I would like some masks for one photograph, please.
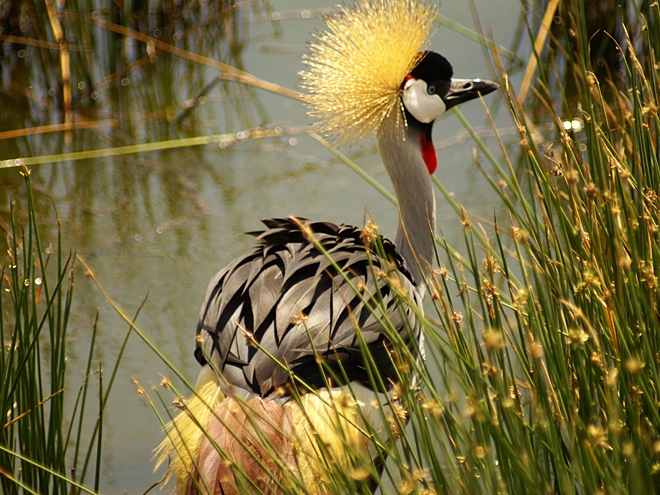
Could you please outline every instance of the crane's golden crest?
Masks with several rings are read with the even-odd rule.
[[[388,130],[402,129],[406,123],[400,97],[400,88],[405,78],[420,61],[430,37],[436,9],[419,0],[358,0],[353,7],[344,6],[337,12],[324,20],[329,30],[316,36],[316,41],[310,45],[310,55],[303,59],[309,69],[301,74],[304,89],[310,93],[306,100],[310,106],[309,115],[317,120],[327,134],[338,139],[338,144],[354,144],[373,132],[379,133]]]

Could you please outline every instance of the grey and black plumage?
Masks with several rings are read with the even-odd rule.
[[[414,360],[424,355],[419,320],[426,288],[425,281],[433,267],[436,224],[433,184],[430,177],[438,164],[431,133],[434,120],[453,106],[494,91],[498,86],[490,81],[454,79],[452,66],[443,56],[425,49],[436,11],[421,0],[360,0],[352,7],[343,7],[326,21],[329,31],[318,35],[305,62],[309,70],[302,75],[312,114],[338,142],[355,142],[372,133],[377,136],[379,152],[398,201],[399,225],[393,242],[383,238],[376,244],[359,228],[291,217],[265,220],[266,229],[256,233],[256,247],[218,272],[209,283],[198,321],[196,359],[202,366],[196,394],[170,427],[171,439],[160,444],[161,462],[175,451],[178,485],[181,493],[238,493],[243,480],[268,493],[283,493],[284,486],[304,486],[311,494],[327,494],[328,466],[350,469],[358,459],[367,459],[371,437],[385,429],[384,401],[378,394],[398,383],[397,357],[391,351],[395,340],[407,346]],[[371,384],[360,339],[364,342],[386,389]],[[301,397],[294,391],[313,390]],[[381,315],[391,322],[383,326]]]
[[[267,230],[254,233],[259,243],[253,251],[235,260],[217,274],[209,284],[197,327],[198,343],[195,355],[202,366],[210,360],[232,389],[224,391],[246,398],[252,394],[268,399],[280,397],[287,392],[283,387],[290,382],[291,374],[298,376],[313,388],[325,387],[327,379],[320,373],[317,355],[323,360],[330,373],[344,382],[356,381],[370,387],[356,330],[358,326],[384,383],[395,383],[397,374],[391,354],[390,339],[379,318],[387,317],[402,339],[416,353],[421,337],[415,314],[410,305],[400,305],[401,297],[392,287],[389,276],[394,269],[403,290],[414,298],[412,304],[421,305],[420,292],[393,244],[381,236],[381,244],[387,259],[383,259],[371,245],[366,245],[361,229],[351,226],[289,218],[264,219]],[[316,238],[314,244],[302,229],[303,225]],[[288,370],[282,369],[272,358],[288,366]],[[341,359],[341,370],[336,366]],[[317,242],[325,252],[318,250]]]

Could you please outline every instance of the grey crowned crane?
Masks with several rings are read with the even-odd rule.
[[[202,366],[194,397],[186,403],[159,449],[161,462],[174,453],[179,493],[281,493],[287,490],[327,494],[327,465],[354,470],[361,458],[368,459],[370,436],[384,424],[378,396],[366,371],[365,347],[384,387],[394,388],[399,376],[390,338],[378,315],[386,315],[412,356],[423,356],[419,317],[425,292],[425,276],[432,269],[435,226],[435,201],[431,176],[437,165],[431,137],[433,122],[449,108],[498,89],[490,81],[454,79],[452,67],[442,55],[426,50],[436,10],[418,0],[361,0],[351,7],[344,6],[324,20],[329,30],[317,36],[305,61],[309,69],[301,75],[312,115],[328,134],[343,144],[357,142],[371,134],[376,134],[380,154],[398,199],[400,221],[394,243],[382,237],[375,250],[371,230],[291,217],[264,220],[265,230],[255,233],[257,244],[253,251],[231,262],[210,280],[198,321],[195,356]],[[405,304],[397,292],[409,295]]]

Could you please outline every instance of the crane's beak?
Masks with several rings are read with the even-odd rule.
[[[484,96],[500,88],[497,84],[491,81],[476,79],[451,79],[449,91],[443,98],[447,109],[462,103],[476,98],[480,96]]]

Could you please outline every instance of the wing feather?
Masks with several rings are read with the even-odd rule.
[[[336,366],[339,360],[348,380],[359,380],[367,385],[365,369],[356,332],[358,326],[385,382],[397,377],[390,352],[391,342],[377,315],[386,315],[406,344],[416,352],[420,345],[420,333],[414,311],[399,302],[385,274],[395,264],[402,287],[420,304],[418,293],[402,259],[389,240],[381,238],[387,260],[378,257],[372,249],[366,248],[361,239],[361,230],[350,226],[288,218],[265,219],[266,230],[252,233],[259,242],[253,251],[235,260],[211,279],[198,321],[196,358],[204,365],[208,357],[234,390],[240,389],[247,393],[273,399],[290,379],[291,371],[312,386],[324,386],[315,353],[330,366]],[[308,239],[310,229],[316,240],[331,257],[332,261]],[[278,365],[272,357],[289,367],[290,372]],[[356,293],[353,287],[359,287],[361,294]]]

